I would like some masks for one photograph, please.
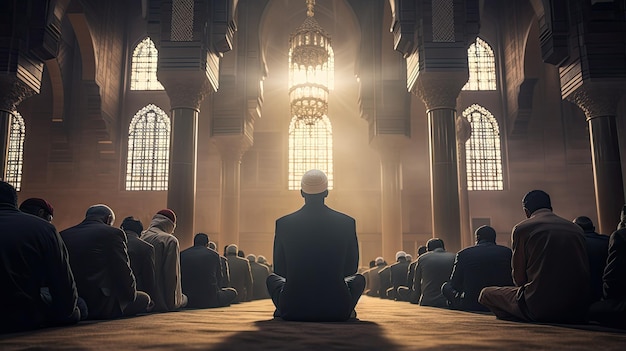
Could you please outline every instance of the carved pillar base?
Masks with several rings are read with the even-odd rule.
[[[585,113],[589,126],[595,188],[598,222],[597,228],[600,232],[609,234],[614,231],[619,221],[619,214],[624,202],[624,191],[619,144],[616,122],[616,109],[619,102],[624,93],[624,88],[619,85],[596,83],[585,83],[566,98],[577,104]]]
[[[222,162],[221,181],[220,231],[217,243],[220,247],[231,244],[239,244],[240,201],[240,171],[241,159],[243,155],[252,144],[250,139],[242,135],[235,135],[233,136],[219,136],[213,137],[213,141],[219,150]]]

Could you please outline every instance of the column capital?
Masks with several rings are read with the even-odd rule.
[[[404,151],[410,144],[410,140],[406,135],[392,134],[381,134],[373,137],[370,142],[370,146],[376,150],[379,154],[382,162],[388,161],[391,162],[400,162]]]
[[[181,108],[191,108],[199,111],[200,105],[202,101],[209,93],[213,92],[212,86],[209,80],[205,77],[203,77],[201,72],[182,72],[173,70],[171,71],[159,72],[159,80],[164,86],[169,98],[172,109]]]
[[[449,109],[456,109],[456,101],[462,88],[466,84],[468,77],[468,71],[462,72],[420,72],[415,85],[413,92],[423,100],[426,106],[427,110],[431,110],[444,108]]]
[[[215,144],[221,157],[222,161],[230,160],[234,160],[241,161],[243,154],[253,145],[253,141],[245,135],[240,134],[238,135],[223,135],[215,136],[211,137],[211,141]]]
[[[565,99],[575,104],[584,112],[587,119],[588,120],[598,117],[607,116],[616,116],[618,103],[623,97],[626,92],[622,82],[597,82],[593,83],[589,82],[585,82],[565,97]]]
[[[5,76],[0,79],[0,110],[3,110],[11,112],[15,111],[17,106],[25,99],[37,93],[26,83],[14,76]]]

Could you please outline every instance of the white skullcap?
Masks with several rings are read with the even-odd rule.
[[[403,257],[406,257],[406,253],[403,251],[398,251],[396,254],[396,262],[399,258]]]
[[[306,172],[303,176],[301,182],[301,188],[304,193],[309,194],[318,194],[323,192],[327,190],[328,182],[327,176],[320,170],[313,169]]]
[[[377,257],[375,260],[375,264],[378,265],[384,263],[384,258],[382,257]]]

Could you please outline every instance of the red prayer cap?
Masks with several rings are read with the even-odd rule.
[[[24,201],[23,201],[19,208],[23,211],[24,209],[31,208],[40,208],[46,210],[49,214],[53,216],[54,215],[54,211],[52,205],[45,200],[40,198],[30,198]]]
[[[172,210],[168,209],[164,209],[159,211],[158,210],[157,214],[160,214],[166,217],[171,220],[175,225],[176,221],[176,215]]]

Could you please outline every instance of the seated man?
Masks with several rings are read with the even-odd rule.
[[[511,258],[512,254],[511,249],[496,244],[496,232],[492,227],[484,225],[478,228],[475,232],[476,245],[463,249],[457,253],[450,281],[443,284],[441,288],[443,295],[447,298],[450,308],[469,311],[489,311],[489,309],[479,303],[478,298],[481,290],[487,286],[512,286]]]
[[[228,263],[228,261],[226,257],[218,254],[220,259],[221,273],[222,273],[221,278],[219,281],[219,287],[222,288],[226,288],[230,287],[230,273]],[[208,248],[213,251],[217,252],[217,247],[215,243],[216,242],[209,241]]]
[[[450,252],[445,251],[444,240],[437,238],[428,239],[427,246],[427,253],[419,256],[415,268],[414,281],[413,288],[409,295],[409,301],[412,303],[427,306],[447,308],[447,301],[441,292],[441,285],[448,280],[451,274],[454,264],[455,254]]]
[[[575,218],[573,222],[580,226],[583,230],[585,238],[586,246],[590,269],[590,303],[600,300],[603,296],[603,275],[607,261],[609,241],[609,236],[600,234],[595,231],[595,227],[591,219],[585,216],[580,216]]]
[[[249,261],[250,266],[252,275],[252,300],[265,299],[271,298],[270,297],[265,283],[270,272],[268,267],[257,262],[256,263],[257,258],[254,254],[250,254],[246,256]]]
[[[41,327],[77,323],[81,317],[77,304],[78,293],[68,260],[68,254],[64,243],[53,225],[30,215],[20,212],[17,207],[17,194],[15,188],[8,183],[0,180],[0,263],[0,307],[2,311],[0,315],[0,332],[18,331]],[[47,294],[42,294],[43,288],[47,289]]]
[[[238,295],[232,303],[238,303],[252,300],[253,279],[250,264],[248,260],[237,255],[239,251],[237,245],[231,244],[226,247],[226,258],[227,258],[230,275],[230,287],[235,289]]]
[[[70,258],[70,262],[80,296],[85,300],[89,313],[88,319],[111,319],[123,316],[129,316],[148,311],[151,301],[150,297],[147,293],[136,290],[136,281],[130,266],[130,261],[127,251],[127,239],[125,233],[120,229],[113,227],[115,216],[112,210],[108,206],[100,204],[89,207],[82,222],[59,233],[67,247]]]
[[[594,303],[590,306],[589,313],[589,319],[611,327],[626,328],[626,227],[620,226],[621,227],[610,236],[609,243],[607,263],[604,271],[603,280],[603,299]],[[622,212],[622,219],[626,213],[626,204]]]
[[[380,279],[379,275],[380,271],[387,267],[383,257],[378,257],[374,260],[375,266],[369,270],[369,283],[367,287],[367,291],[364,292],[367,296],[378,297],[380,296]]]
[[[355,315],[354,309],[365,287],[365,278],[357,273],[359,256],[355,219],[326,207],[324,200],[328,195],[326,174],[318,170],[310,170],[305,173],[301,181],[301,191],[305,204],[300,210],[278,219],[276,225],[274,243],[274,273],[267,278],[268,290],[277,309],[273,315],[285,320],[308,321],[344,321]]]
[[[235,289],[229,288],[220,288],[219,283],[222,273],[219,254],[208,248],[209,239],[207,235],[203,233],[198,233],[194,238],[194,246],[180,252],[181,277],[181,281],[183,293],[188,297],[188,302],[187,307],[198,308],[208,308],[229,306],[232,300],[236,297],[237,293]]]
[[[585,320],[588,305],[589,283],[589,266],[583,232],[579,226],[553,213],[549,195],[542,190],[533,190],[523,197],[523,208],[527,218],[515,226],[512,233],[512,268],[515,287],[485,287],[481,293],[478,301],[487,307],[500,319],[515,319],[534,322],[578,323]]]
[[[154,247],[150,244],[139,238],[143,230],[143,226],[140,220],[134,218],[130,215],[122,221],[120,228],[126,233],[128,241],[128,253],[132,269],[136,279],[137,289],[146,292],[151,296],[155,295],[156,288],[155,275],[155,260]]]
[[[187,298],[182,292],[180,277],[180,251],[178,239],[173,235],[176,224],[176,215],[171,209],[162,209],[154,215],[148,228],[142,233],[141,238],[153,246],[155,251],[155,272],[156,290],[153,298],[155,306],[153,311],[164,312],[175,310],[186,306],[187,302]]]
[[[396,254],[396,262],[390,265],[386,269],[390,269],[390,287],[386,290],[386,294],[388,299],[394,300],[398,299],[397,291],[400,286],[406,286],[408,267],[410,263],[406,258],[406,253],[403,251],[398,251]]]

